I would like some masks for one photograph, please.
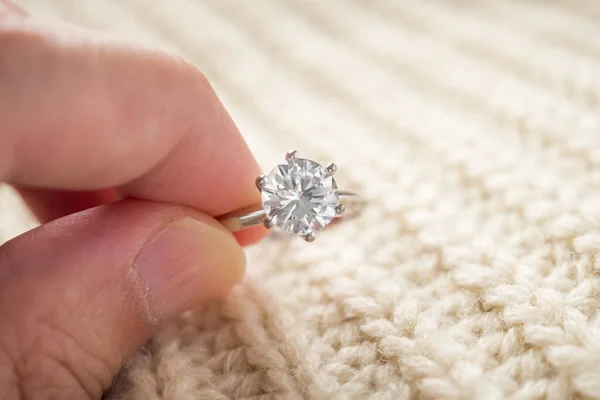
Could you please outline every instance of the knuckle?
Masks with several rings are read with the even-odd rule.
[[[88,349],[77,337],[58,325],[39,320],[29,326],[20,325],[13,325],[12,333],[3,328],[0,332],[0,361],[2,368],[9,370],[7,386],[10,392],[18,393],[17,398],[69,398],[78,399],[99,398],[104,390],[110,385],[112,373],[107,363]]]
[[[18,386],[18,380],[13,367],[14,363],[8,351],[4,347],[0,340],[0,400],[5,400],[23,397]]]

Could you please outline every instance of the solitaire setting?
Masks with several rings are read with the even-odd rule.
[[[256,178],[256,185],[261,194],[261,204],[252,207],[252,210],[244,209],[219,218],[220,222],[232,232],[262,223],[268,229],[275,228],[281,231],[301,236],[306,242],[313,242],[316,238],[316,233],[331,223],[335,218],[343,216],[346,211],[346,204],[350,205],[363,203],[359,196],[353,193],[338,190],[334,176],[338,167],[333,163],[323,165],[309,159],[299,157],[297,151],[291,150],[286,153],[285,161],[274,168],[267,174],[262,174]]]
[[[302,236],[305,240],[310,241],[314,240],[316,232],[324,228],[337,216],[343,214],[344,209],[339,200],[337,185],[333,176],[337,168],[333,163],[323,166],[312,160],[298,157],[296,151],[289,151],[286,156],[286,161],[273,169],[269,174],[259,176],[256,181],[257,187],[261,191],[263,208],[267,216],[264,223],[267,228],[276,227],[283,231]]]

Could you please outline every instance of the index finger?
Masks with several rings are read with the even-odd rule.
[[[259,201],[253,180],[261,171],[242,137],[204,76],[192,64],[167,53],[103,36],[85,29],[58,23],[43,23],[30,18],[0,19],[0,168],[0,176],[13,183],[32,187],[77,190],[85,190],[115,187],[124,195],[191,206],[213,215],[223,214]]]

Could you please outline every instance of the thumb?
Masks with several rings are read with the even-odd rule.
[[[0,398],[65,398],[74,399],[99,398],[108,387],[124,360],[148,339],[158,324],[181,313],[207,298],[222,295],[242,277],[245,261],[243,251],[231,234],[210,217],[193,210],[171,205],[135,200],[124,200],[59,219],[16,238],[0,247],[0,381]]]

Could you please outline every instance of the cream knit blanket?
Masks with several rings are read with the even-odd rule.
[[[113,31],[180,52],[198,64],[211,80],[264,168],[270,168],[290,147],[313,159],[337,162],[340,186],[360,189],[371,202],[361,217],[324,231],[314,244],[275,236],[249,249],[248,277],[226,300],[189,313],[163,330],[128,364],[110,397],[116,399],[226,399],[230,398],[385,399],[535,399],[600,398],[600,77],[600,2],[592,0],[519,1],[277,0],[19,0],[32,13]],[[0,197],[2,241],[32,224],[6,187]]]

